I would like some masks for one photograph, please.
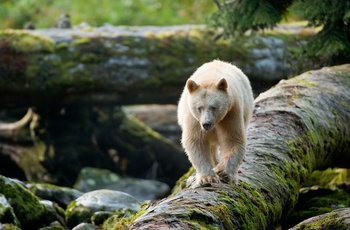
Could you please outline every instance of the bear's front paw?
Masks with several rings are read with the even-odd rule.
[[[229,183],[231,182],[231,178],[229,174],[223,171],[219,171],[218,173],[217,171],[217,174],[219,178],[219,180],[223,183]]]
[[[220,182],[225,183],[236,183],[236,179],[235,176],[231,175],[224,170],[220,167],[215,167],[213,170],[215,173],[219,178]]]
[[[200,186],[204,187],[209,186],[213,183],[219,183],[219,179],[217,177],[213,176],[203,176],[199,178],[198,178],[197,182],[196,180],[197,187],[201,187]]]

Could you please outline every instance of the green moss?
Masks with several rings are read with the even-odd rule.
[[[45,213],[45,209],[43,205],[39,201],[39,199],[33,195],[30,191],[26,189],[21,185],[17,183],[12,181],[6,177],[0,176],[0,193],[4,195],[10,204],[13,209],[16,216],[21,223],[22,228],[25,228],[29,226],[35,226],[38,224]]]
[[[191,223],[193,229],[201,229],[216,230],[220,229],[218,227],[213,225],[213,220],[201,210],[196,208],[191,208],[193,209],[189,209],[185,219],[186,220]]]
[[[90,221],[90,219],[93,213],[92,212],[89,208],[83,206],[76,203],[76,200],[75,200],[71,202],[66,209],[65,216],[66,216],[67,224],[71,228],[77,225],[82,222],[86,222],[89,223]]]
[[[169,196],[172,196],[180,192],[181,190],[182,192],[182,188],[184,188],[186,184],[186,180],[195,172],[195,169],[192,167],[191,167],[188,172],[184,174],[181,178],[178,179],[176,183],[171,192],[171,195]]]
[[[295,210],[292,214],[287,217],[286,223],[291,226],[301,222],[303,220],[316,216],[330,212],[336,209],[348,207],[350,204],[350,195],[343,191],[335,191],[328,189],[315,189],[317,190],[312,189],[306,190],[304,189],[300,194],[299,200],[297,206],[296,204]]]
[[[339,184],[345,183],[347,180],[347,175],[348,169],[334,168],[329,168],[327,169],[322,171],[316,170],[311,174],[308,180],[304,185],[310,187],[314,185],[317,185],[321,187],[328,188],[332,188]]]
[[[78,38],[74,40],[73,45],[74,46],[85,44],[87,44],[91,41],[90,40],[89,38],[82,38],[78,37]]]
[[[266,229],[267,223],[267,219],[268,205],[264,199],[261,195],[259,191],[257,191],[249,185],[244,182],[240,181],[240,187],[234,187],[235,192],[229,194],[224,191],[222,192],[219,191],[220,195],[220,202],[225,204],[209,208],[219,216],[222,223],[226,223],[225,229]],[[234,219],[238,221],[234,223],[232,221]]]
[[[66,50],[69,46],[69,44],[65,42],[59,42],[61,43],[57,43],[55,48],[57,49],[55,50]]]
[[[21,230],[21,228],[12,224],[4,223],[5,224],[0,224],[0,225],[2,228],[2,230]]]
[[[349,230],[349,226],[346,224],[342,222],[342,220],[337,218],[337,214],[335,213],[333,214],[329,214],[328,216],[310,224],[301,224],[296,227],[295,230],[305,230],[324,229],[328,229],[345,230]]]
[[[149,204],[148,203],[144,203],[143,205],[142,203],[140,210],[136,213],[130,210],[123,210],[115,212],[114,214],[103,223],[102,229],[111,230],[117,230],[128,229],[128,227],[132,222],[145,213],[147,208]]]
[[[35,34],[26,31],[18,30],[14,30],[10,29],[8,30],[0,31],[0,42],[7,44],[7,46],[20,53],[49,52],[53,52],[54,50],[54,43],[52,39]]]

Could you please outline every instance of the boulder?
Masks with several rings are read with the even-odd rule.
[[[133,196],[141,201],[148,200],[154,200],[158,199],[163,198],[170,192],[170,187],[165,183],[159,181],[142,179],[127,177],[122,177],[115,173],[109,170],[93,168],[87,168],[82,169],[74,186],[75,189],[85,192],[91,191],[99,189],[107,189],[119,191],[127,193]]]
[[[0,194],[2,194],[2,206],[5,210],[4,213],[8,216],[3,218],[11,224],[18,226],[18,222],[20,223],[20,227],[24,229],[36,229],[42,226],[46,223],[46,211],[45,206],[41,203],[39,199],[27,189],[17,182],[3,176],[0,176]],[[10,205],[14,211],[11,211]]]
[[[131,210],[132,212],[136,212],[140,209],[141,203],[137,199],[126,193],[112,190],[103,189],[101,190],[97,190],[86,193],[74,201],[67,207],[66,211],[67,225],[72,228],[80,223],[91,223],[91,218],[96,212],[101,211],[113,212],[123,210]]]

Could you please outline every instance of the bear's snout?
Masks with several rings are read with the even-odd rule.
[[[208,122],[204,123],[203,122],[202,126],[205,131],[209,131],[212,127],[212,123]]]

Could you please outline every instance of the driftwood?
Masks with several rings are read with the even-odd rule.
[[[17,129],[21,129],[24,126],[29,122],[31,121],[33,114],[33,110],[30,108],[29,108],[26,114],[19,120],[15,122],[7,123],[0,122],[0,134],[1,132],[10,131],[8,132],[13,131]]]
[[[117,221],[114,226],[123,226],[130,229],[247,229],[273,229],[281,219],[290,213],[297,202],[300,185],[305,181],[313,170],[332,166],[349,167],[350,157],[350,65],[345,65],[308,72],[289,80],[281,82],[273,88],[259,95],[255,101],[255,110],[252,121],[248,130],[248,143],[246,156],[241,168],[243,172],[238,177],[239,185],[212,184],[212,186],[194,189],[185,188],[181,190],[178,186],[170,197],[163,200],[142,210],[130,224],[124,224],[125,220]]]

